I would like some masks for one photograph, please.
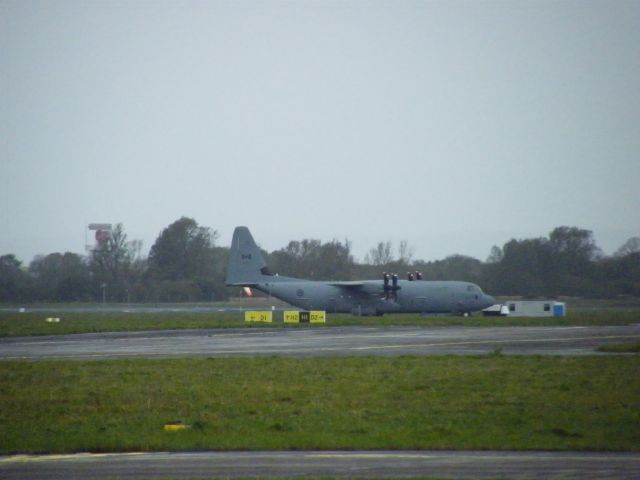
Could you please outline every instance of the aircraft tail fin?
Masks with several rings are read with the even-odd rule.
[[[227,269],[226,282],[227,285],[239,285],[246,286],[266,282],[271,275],[265,261],[248,228],[243,226],[235,227],[230,250]]]

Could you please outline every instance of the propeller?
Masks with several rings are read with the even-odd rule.
[[[389,274],[383,271],[383,289],[385,297],[385,300],[389,300],[391,298],[395,301],[397,301],[397,291],[401,288],[398,284],[398,274]]]
[[[391,286],[393,300],[397,302],[397,292],[400,288],[398,285],[398,275],[396,274],[392,274],[391,278],[392,282],[392,288]]]
[[[389,300],[389,293],[391,289],[390,285],[389,284],[390,280],[390,276],[387,272],[383,272],[383,280],[384,284],[383,288],[385,296],[385,300]]]

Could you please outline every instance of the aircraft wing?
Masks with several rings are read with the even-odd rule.
[[[374,281],[335,281],[328,284],[342,289],[350,295],[375,295],[382,291],[382,284]]]
[[[358,289],[364,286],[366,284],[362,281],[337,281],[333,282],[330,282],[329,285],[335,286],[343,288],[354,289]]]

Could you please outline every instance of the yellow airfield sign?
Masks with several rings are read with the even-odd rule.
[[[255,322],[272,323],[273,319],[273,315],[272,311],[245,311],[245,322]]]
[[[326,323],[326,311],[284,311],[284,323]]]
[[[298,323],[300,322],[299,311],[284,311],[284,323]]]
[[[310,323],[326,323],[326,312],[324,311],[310,311],[309,314],[309,319]]]

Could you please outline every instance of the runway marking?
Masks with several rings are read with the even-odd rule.
[[[479,460],[494,461],[498,460],[527,461],[536,460],[543,461],[548,460],[601,462],[603,460],[623,462],[640,463],[640,455],[624,452],[564,452],[560,451],[552,452],[547,451],[523,452],[515,451],[488,453],[479,451],[443,452],[404,452],[400,453],[386,452],[332,452],[324,453],[308,452],[266,452],[250,452],[254,458],[258,456],[272,458],[274,453],[281,459],[286,459],[299,456],[303,458],[332,459],[431,459],[454,458],[458,460]],[[240,458],[245,452],[236,452],[240,455],[228,452],[211,451],[207,452],[164,452],[76,453],[68,454],[16,455],[0,458],[0,464],[31,463],[83,460],[120,457],[136,457],[142,460],[167,460],[178,461],[184,457],[204,457],[232,459]]]
[[[25,356],[0,357],[0,361],[13,360],[31,360],[52,359],[50,360],[97,358],[126,357],[152,357],[169,358],[178,357],[182,355],[203,356],[217,354],[217,352],[194,352],[188,351],[186,352],[158,353],[148,352],[150,353],[123,352],[101,353],[70,355],[57,355]],[[238,351],[238,353],[245,352],[247,351]]]
[[[560,330],[581,329],[592,328],[588,326],[574,326],[556,327],[550,326],[552,327],[523,327],[526,328],[535,328],[539,330],[545,331],[549,331],[551,330],[555,331]]]
[[[247,355],[260,353],[269,354],[280,353],[284,355],[294,353],[302,353],[346,351],[382,350],[386,349],[443,347],[471,345],[485,345],[527,343],[569,342],[579,340],[633,339],[640,338],[640,335],[618,335],[554,338],[488,340],[481,340],[450,342],[422,343],[360,346],[350,346],[294,348],[287,348],[286,345],[276,344],[269,348],[198,351],[173,351],[169,353],[153,352],[146,353],[134,352],[93,353],[73,355],[14,356],[8,357],[0,357],[0,361],[15,360],[60,359],[105,358],[122,357],[150,357],[171,358],[182,355],[193,356],[217,356],[237,354]]]
[[[197,336],[199,338],[217,338],[237,336],[258,335],[264,335],[274,333],[270,331],[261,332],[253,331],[254,332],[224,333],[219,334],[215,333],[203,333],[200,335],[187,335],[182,333],[168,337],[160,337],[163,338],[171,338],[173,339]],[[67,338],[61,338],[60,340],[44,341],[29,341],[28,337],[24,343],[30,345],[42,345],[53,344],[62,345],[66,343],[82,343],[87,340],[84,338],[75,338],[71,339]],[[113,337],[106,336],[98,339],[102,341],[123,341],[135,341],[153,339],[159,337],[152,335],[141,335],[123,336]],[[86,335],[84,334],[64,334],[60,336],[63,337],[69,335]],[[105,333],[121,333],[119,332],[99,332],[96,334]],[[144,333],[143,331],[137,332],[125,332],[128,333]],[[95,333],[89,333],[89,335],[95,335]],[[14,342],[4,342],[7,343],[16,343]],[[4,337],[8,338],[12,337]]]
[[[402,348],[434,347],[439,346],[473,345],[505,343],[524,343],[557,342],[566,342],[578,340],[622,339],[640,338],[640,335],[619,335],[615,336],[603,336],[583,337],[561,338],[549,338],[527,339],[493,340],[484,340],[460,342],[445,342],[426,344],[408,344],[386,345],[351,347],[348,349],[358,350]]]
[[[352,458],[357,459],[365,458],[374,459],[424,459],[447,458],[483,460],[541,460],[550,459],[590,461],[600,462],[605,458],[609,460],[640,462],[640,456],[620,456],[620,453],[626,452],[585,452],[584,455],[576,455],[574,451],[572,454],[566,455],[562,451],[552,452],[546,451],[523,453],[516,451],[512,451],[508,453],[500,453],[492,454],[480,453],[456,452],[455,457],[449,452],[438,453],[433,451],[428,454],[418,453],[377,453],[373,452],[353,453],[315,453],[305,454],[304,457],[313,458],[343,458],[348,459]]]
[[[352,458],[357,459],[364,458],[375,459],[373,458],[384,459],[392,458],[396,459],[407,458],[409,459],[422,458],[426,459],[431,458],[436,458],[440,456],[447,456],[445,455],[412,453],[335,453],[330,454],[305,454],[304,458]]]
[[[274,332],[275,331],[265,330],[263,331],[253,331],[233,333],[208,333],[207,336],[208,337],[216,338],[221,337],[240,336],[244,336],[248,334],[251,335],[261,335],[270,334]]]
[[[138,456],[145,455],[149,452],[129,452],[125,453],[86,453],[64,454],[38,455],[16,455],[4,458],[0,458],[0,464],[15,463],[31,463],[66,460],[74,460],[91,459],[104,458],[118,456]]]
[[[425,332],[411,332],[409,333],[387,334],[377,334],[357,335],[357,338],[384,338],[411,337],[425,335]],[[350,339],[355,338],[353,334],[341,334],[334,335],[330,333],[327,333],[327,337],[321,337],[324,339],[328,338],[335,339]],[[425,336],[432,336],[434,335],[428,334]]]

